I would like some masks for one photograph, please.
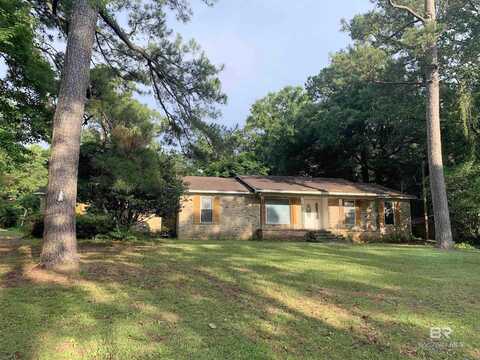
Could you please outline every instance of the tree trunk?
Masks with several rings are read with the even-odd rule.
[[[431,190],[435,224],[435,236],[438,246],[443,249],[449,249],[453,247],[453,242],[444,175],[442,153],[440,118],[440,88],[438,54],[438,49],[436,40],[429,44],[426,56],[425,69],[427,92],[427,111],[426,115],[427,125],[427,135],[429,170]],[[435,0],[425,0],[426,18],[426,26],[436,27],[436,15]]]
[[[362,182],[368,183],[370,180],[368,162],[368,155],[366,150],[364,149],[362,149],[361,154],[361,164],[360,162],[361,170]]]
[[[422,161],[422,191],[423,203],[423,207],[425,226],[425,240],[429,240],[429,222],[428,211],[427,190],[426,180],[425,169],[426,171],[425,165],[425,161]]]
[[[69,29],[62,80],[54,118],[51,154],[49,164],[49,177],[44,222],[43,246],[41,256],[41,266],[48,268],[53,268],[61,270],[74,270],[78,268],[78,261],[75,222],[75,211],[77,191],[77,177],[82,120],[86,98],[86,92],[89,82],[89,74],[93,43],[98,13],[98,9],[93,8],[90,0],[75,0],[73,4],[72,14]]]

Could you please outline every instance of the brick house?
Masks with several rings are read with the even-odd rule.
[[[247,239],[256,238],[288,238],[303,237],[307,231],[318,230],[332,235],[349,237],[357,241],[367,237],[375,237],[396,232],[411,234],[410,200],[416,198],[375,184],[356,183],[341,179],[263,176],[241,176],[234,178],[204,177],[187,176],[183,179],[188,189],[182,200],[181,209],[177,218],[177,236],[184,239],[227,238]]]

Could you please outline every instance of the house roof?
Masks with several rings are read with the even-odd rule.
[[[251,193],[250,189],[234,178],[209,177],[195,176],[187,176],[183,178],[183,180],[187,187],[189,192],[218,193]]]
[[[318,194],[346,196],[361,196],[403,198],[414,199],[415,197],[379,185],[363,183],[357,183],[342,179],[324,178],[316,178],[281,176],[240,176],[236,178],[202,177],[189,176],[184,178],[190,192],[216,192],[220,193],[231,192],[247,193],[251,192],[258,193],[281,193],[302,194],[307,195],[314,194]]]
[[[302,193],[340,195],[390,197],[399,197],[415,198],[398,191],[374,184],[366,183],[357,183],[343,179],[325,178],[291,177],[289,176],[241,176],[237,178],[256,192],[275,193]]]

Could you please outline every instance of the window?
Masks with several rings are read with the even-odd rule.
[[[206,197],[202,196],[201,199],[201,223],[212,223],[213,221],[213,201],[212,197]]]
[[[345,225],[348,226],[354,226],[356,223],[356,218],[355,201],[351,200],[344,200],[343,203],[345,219]]]
[[[395,225],[394,207],[394,203],[391,201],[385,201],[384,204],[384,219],[385,225]]]
[[[266,201],[266,223],[274,225],[290,225],[290,205],[288,199],[271,199]]]

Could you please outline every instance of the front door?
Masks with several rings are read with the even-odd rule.
[[[304,213],[304,225],[305,229],[312,230],[317,230],[322,228],[322,213],[321,215],[322,201],[319,199],[304,199],[303,211]]]

